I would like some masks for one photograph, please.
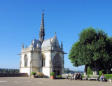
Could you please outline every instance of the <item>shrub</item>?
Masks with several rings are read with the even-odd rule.
[[[36,75],[36,72],[32,72],[32,75]]]
[[[93,74],[93,72],[89,66],[87,69],[87,73],[88,77]]]
[[[57,78],[62,78],[62,76],[61,75],[57,75]]]
[[[108,79],[112,79],[112,74],[104,74],[105,78]]]
[[[56,73],[52,72],[51,71],[50,76],[54,76],[55,74]]]
[[[101,76],[103,72],[104,71],[99,71],[99,76]]]

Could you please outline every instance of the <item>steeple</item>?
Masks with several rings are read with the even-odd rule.
[[[44,40],[45,33],[44,24],[44,11],[42,14],[41,24],[40,28],[39,39],[41,42],[41,44]]]

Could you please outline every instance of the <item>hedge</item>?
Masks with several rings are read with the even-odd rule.
[[[112,74],[104,74],[105,78],[108,79],[112,79]]]

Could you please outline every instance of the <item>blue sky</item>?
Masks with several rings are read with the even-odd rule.
[[[109,36],[112,36],[112,0],[0,0],[0,68],[19,68],[19,65],[20,57],[18,54],[20,53],[22,44],[24,43],[24,44],[28,45],[30,44],[32,39],[36,38],[38,39],[39,32],[41,20],[41,17],[42,9],[45,9],[45,28],[46,34],[45,38],[47,39],[48,38],[53,37],[56,31],[59,42],[63,41],[64,47],[65,52],[69,53],[69,51],[71,48],[72,44],[78,40],[79,36],[79,34],[84,28],[91,27],[91,26],[97,29],[101,29],[105,31]],[[73,67],[68,58],[68,54],[66,54],[65,57],[65,67],[74,70],[83,70],[83,66],[78,68]]]

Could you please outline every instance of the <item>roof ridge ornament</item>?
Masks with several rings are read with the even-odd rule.
[[[56,31],[54,37],[57,38],[57,36]]]

